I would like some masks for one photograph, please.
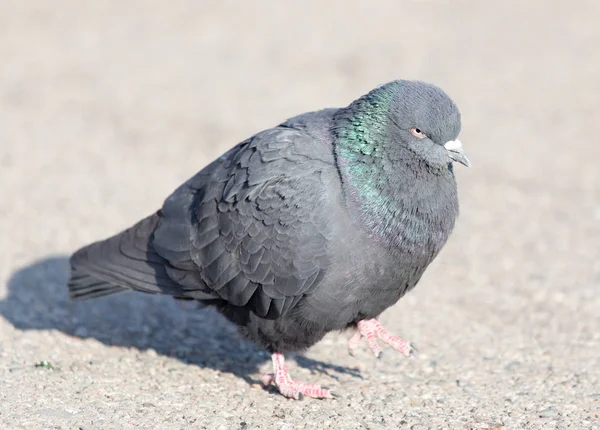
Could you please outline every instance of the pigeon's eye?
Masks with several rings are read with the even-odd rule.
[[[425,137],[425,133],[421,130],[418,128],[411,128],[411,133],[416,137],[420,138],[424,138]]]

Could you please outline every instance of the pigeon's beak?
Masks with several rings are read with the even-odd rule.
[[[460,163],[467,167],[471,167],[471,164],[468,158],[464,152],[462,148],[462,143],[457,139],[452,141],[448,141],[444,146],[447,151],[449,156],[452,160]]]

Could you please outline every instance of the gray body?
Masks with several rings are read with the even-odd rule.
[[[182,185],[166,200],[161,210],[116,236],[81,249],[71,257],[72,275],[69,286],[72,298],[92,298],[128,289],[168,295],[214,305],[248,337],[271,352],[286,352],[302,350],[316,343],[329,331],[343,329],[361,320],[376,317],[414,287],[427,267],[448,239],[458,213],[456,186],[451,164],[410,168],[414,161],[401,144],[392,155],[384,191],[387,196],[385,214],[380,216],[361,205],[336,147],[336,127],[344,121],[345,109],[328,109],[298,116],[277,127],[261,132],[233,148]]]

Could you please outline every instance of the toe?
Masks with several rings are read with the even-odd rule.
[[[362,336],[358,330],[348,341],[347,346],[348,348],[348,352],[350,356],[354,356],[354,354],[360,343]]]
[[[306,393],[307,396],[318,399],[330,399],[334,397],[331,392],[330,390],[324,389],[319,389],[311,392]]]
[[[326,389],[321,388],[317,386],[313,387],[306,387],[294,386],[292,387],[278,387],[281,394],[288,398],[298,400],[302,400],[306,397],[309,397],[317,399],[324,399],[333,398],[330,391]]]
[[[267,387],[271,385],[274,381],[274,380],[275,377],[273,373],[269,373],[265,374],[262,374],[261,377],[261,382]]]
[[[368,345],[370,349],[376,358],[380,358],[382,355],[382,350],[375,339],[368,339]]]

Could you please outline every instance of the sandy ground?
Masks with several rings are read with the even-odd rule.
[[[0,246],[0,427],[8,429],[122,429],[133,428],[280,429],[477,428],[577,429],[600,428],[600,30],[600,2],[496,1],[355,1],[238,2],[25,0],[0,2]],[[346,353],[347,334],[332,334],[303,356],[291,357],[290,369],[298,379],[325,384],[343,396],[332,401],[292,401],[259,387],[258,376],[270,367],[267,356],[236,336],[236,331],[212,311],[183,311],[168,298],[126,294],[81,304],[70,304],[66,296],[67,256],[79,246],[114,233],[155,210],[175,187],[227,148],[251,134],[304,110],[343,105],[375,86],[395,78],[416,78],[440,84],[456,101],[463,113],[463,141],[475,167],[457,168],[462,210],[454,236],[416,289],[381,317],[387,328],[417,343],[421,355],[413,361],[389,352],[378,362],[363,348],[354,359]]]

